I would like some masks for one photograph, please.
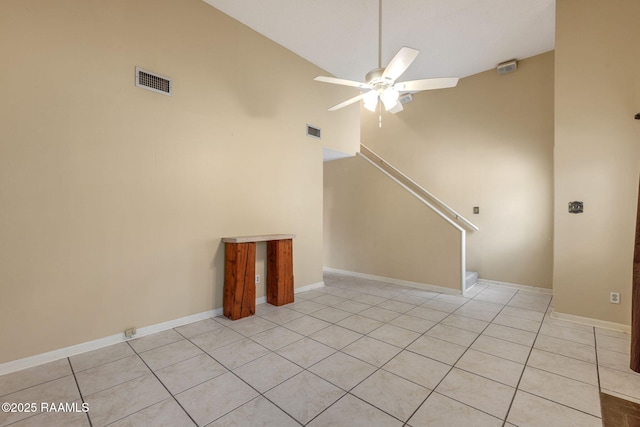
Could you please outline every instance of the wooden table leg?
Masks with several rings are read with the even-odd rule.
[[[235,320],[253,315],[255,312],[255,279],[256,245],[254,241],[250,243],[225,243],[225,276],[223,306],[224,315],[230,319]]]
[[[294,287],[293,266],[292,253],[293,249],[292,244],[292,239],[286,239],[282,240],[267,241],[267,302],[273,305],[280,306],[294,302]]]

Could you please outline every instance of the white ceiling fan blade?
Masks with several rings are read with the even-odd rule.
[[[401,82],[396,83],[393,87],[400,92],[416,92],[426,90],[441,89],[455,87],[458,82],[459,78],[434,78],[430,79],[426,79]]]
[[[419,53],[418,50],[407,47],[402,47],[389,63],[383,72],[382,77],[388,78],[394,81],[402,75],[409,67],[416,58]]]
[[[355,87],[361,89],[371,89],[372,87],[370,84],[366,83],[349,80],[323,76],[319,76],[313,79],[317,81],[328,83],[341,85]]]
[[[329,111],[335,111],[359,101],[359,100],[363,98],[364,94],[361,94],[357,96],[347,100],[330,108],[329,107]]]
[[[399,100],[394,107],[388,110],[389,113],[395,114],[404,110],[403,105]]]

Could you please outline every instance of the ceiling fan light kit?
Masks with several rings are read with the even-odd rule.
[[[363,95],[362,98],[365,108],[370,111],[375,112],[376,109],[378,104],[378,94],[374,90],[370,90]]]
[[[403,104],[411,101],[413,93],[422,91],[455,87],[459,78],[434,78],[400,82],[395,82],[410,66],[419,54],[418,50],[407,47],[402,47],[385,68],[381,68],[382,24],[382,0],[379,0],[379,33],[378,68],[371,70],[365,77],[365,82],[359,82],[331,77],[319,76],[313,80],[334,84],[354,87],[360,89],[361,94],[334,106],[329,108],[329,112],[337,110],[362,100],[366,109],[370,111],[375,112],[379,104],[383,105],[386,111],[394,114],[403,110]]]
[[[399,97],[399,91],[392,87],[388,87],[380,94],[380,98],[386,110],[389,111],[396,107],[398,103]]]

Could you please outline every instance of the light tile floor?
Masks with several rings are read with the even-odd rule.
[[[629,370],[629,335],[549,318],[552,296],[503,287],[477,285],[467,297],[448,295],[335,274],[325,274],[326,287],[297,294],[295,303],[282,307],[260,304],[254,317],[233,321],[220,316],[0,377],[0,402],[50,402],[89,403],[89,413],[0,413],[0,426],[280,426],[537,426],[601,426],[599,390],[640,403],[640,375]]]

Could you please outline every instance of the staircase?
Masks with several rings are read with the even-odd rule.
[[[452,220],[463,228],[469,231],[479,231],[479,228],[464,217],[403,173],[391,164],[387,162],[366,146],[361,144],[359,155],[399,184],[421,201],[437,213],[445,218]]]
[[[465,276],[465,282],[463,292],[469,289],[473,286],[478,282],[478,273],[476,272],[466,271]]]
[[[382,172],[432,210],[460,233],[461,249],[460,257],[462,268],[460,275],[460,290],[464,295],[464,292],[476,284],[478,280],[478,273],[474,272],[466,271],[466,247],[466,231],[470,232],[479,231],[479,228],[425,189],[392,165],[387,162],[367,147],[361,144],[358,155]]]

